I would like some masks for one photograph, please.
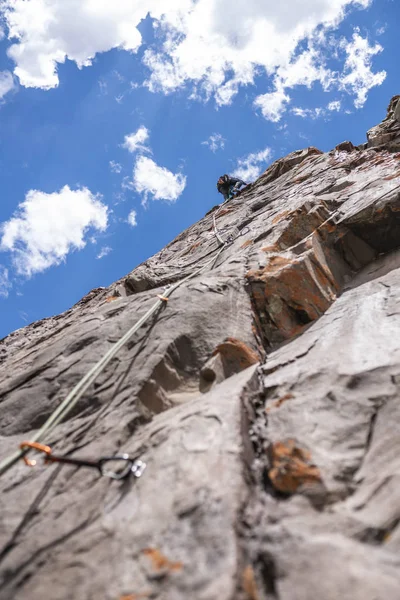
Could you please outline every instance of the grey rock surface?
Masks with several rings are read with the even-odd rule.
[[[54,600],[136,600],[140,598],[219,600],[338,600],[398,600],[400,585],[400,403],[400,132],[398,95],[391,101],[386,119],[368,132],[368,142],[360,147],[344,141],[326,155],[314,148],[297,151],[271,165],[261,177],[232,200],[214,209],[159,252],[109,288],[95,289],[64,314],[34,323],[0,341],[0,460],[37,431],[70,390],[153,303],[167,285],[191,275],[121,351],[46,441],[56,452],[92,458],[124,452],[143,457],[148,467],[140,479],[118,482],[99,477],[96,471],[52,465],[29,468],[21,461],[0,478],[0,600],[37,600],[46,596]],[[221,249],[213,227],[214,220],[225,246]]]

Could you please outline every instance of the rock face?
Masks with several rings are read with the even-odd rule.
[[[383,122],[369,131],[367,144],[357,147],[346,141],[326,155],[311,147],[278,160],[237,198],[215,209],[126,277],[107,288],[95,289],[69,311],[17,331],[0,342],[0,458],[4,458],[35,433],[78,381],[164,292],[164,287],[191,275],[126,345],[46,441],[57,453],[94,459],[123,452],[142,457],[148,466],[141,478],[118,482],[98,475],[95,470],[53,465],[28,468],[21,460],[0,478],[0,600],[134,600],[147,598],[176,600],[399,600],[400,591],[400,101],[395,97]],[[226,244],[221,247],[212,224]]]

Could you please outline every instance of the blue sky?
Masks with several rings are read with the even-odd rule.
[[[400,11],[397,0],[283,0],[279,3],[267,0],[135,0],[0,0],[2,14],[0,50],[0,172],[2,196],[0,211],[0,337],[35,320],[64,311],[94,287],[105,286],[129,272],[222,200],[215,188],[217,177],[226,172],[237,174],[250,181],[257,177],[272,161],[296,149],[312,145],[326,151],[347,138],[356,144],[364,142],[366,130],[382,119],[391,96],[400,92],[396,42]]]

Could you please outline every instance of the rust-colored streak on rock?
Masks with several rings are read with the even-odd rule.
[[[266,412],[268,413],[269,412],[273,409],[277,409],[278,408],[287,401],[294,398],[294,395],[290,393],[287,393],[276,401],[270,406],[266,408]]]
[[[288,259],[276,256],[272,258],[266,267],[258,271],[251,271],[247,273],[247,278],[254,290],[254,297],[259,311],[267,311],[276,328],[280,331],[283,339],[288,339],[303,329],[299,326],[304,325],[316,319],[325,312],[331,303],[327,294],[322,292],[321,287],[329,290],[331,286],[328,279],[321,281],[323,270],[318,274],[310,273],[310,269],[304,259]],[[260,288],[264,290],[262,295]]]
[[[400,177],[400,171],[397,172],[390,176],[385,177],[384,180],[389,181],[387,180],[392,180],[397,178]]]
[[[227,214],[234,212],[234,209],[230,208],[227,208],[220,210],[216,216],[217,216],[217,218],[221,217]]]
[[[166,571],[173,572],[182,570],[183,566],[183,563],[178,561],[170,561],[167,557],[163,555],[159,549],[153,548],[148,548],[143,550],[143,554],[148,557],[152,564],[154,571]]]
[[[253,566],[249,565],[244,569],[242,576],[242,586],[248,600],[260,600],[260,598],[257,587]]]
[[[220,354],[223,362],[225,372],[227,376],[241,371],[259,362],[260,358],[256,352],[240,340],[233,338],[227,338],[224,342],[218,345],[213,352],[213,355]]]
[[[277,223],[283,219],[284,218],[290,215],[292,213],[289,211],[284,211],[276,216],[272,221],[272,223],[273,225]]]
[[[274,162],[264,173],[261,177],[263,183],[271,182],[278,178],[306,160],[315,155],[319,155],[323,154],[321,151],[314,147],[310,147],[303,150],[294,151],[289,155]]]
[[[297,184],[302,183],[311,177],[311,175],[309,174],[305,174],[307,175],[300,176],[294,179],[293,182],[293,183]]]
[[[134,594],[124,595],[119,598],[119,600],[141,600],[147,598],[148,598],[151,596],[151,592],[143,592],[145,593]]]
[[[276,243],[279,249],[285,249],[293,246],[305,239],[319,228],[326,220],[329,216],[329,212],[322,204],[316,209],[306,204],[293,211],[289,212],[286,218],[287,222]]]
[[[109,303],[119,299],[121,297],[117,296],[110,296],[106,298],[105,301]]]
[[[267,246],[261,248],[261,251],[268,253],[278,252],[280,249],[277,243],[273,245]]]
[[[276,442],[270,446],[269,453],[272,467],[269,471],[269,478],[273,485],[278,491],[290,494],[295,493],[298,489],[304,485],[312,485],[322,483],[321,475],[318,467],[311,463],[311,456],[309,452],[297,446],[295,440],[289,440],[285,442]]]
[[[253,240],[247,240],[239,247],[244,248],[251,246],[253,244]]]
[[[184,256],[193,252],[201,245],[201,242],[199,241],[190,246],[186,251],[182,253],[182,256]]]

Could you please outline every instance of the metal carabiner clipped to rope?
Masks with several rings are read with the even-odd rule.
[[[50,447],[36,442],[21,442],[20,447],[21,451],[34,450],[44,454],[44,463],[59,463],[72,465],[78,467],[95,468],[101,476],[108,477],[115,480],[122,480],[131,475],[137,478],[141,477],[146,467],[146,463],[139,459],[130,457],[128,454],[102,457],[97,461],[85,459],[74,458],[67,455],[54,455]],[[23,459],[26,465],[33,467],[37,464],[35,460],[28,459],[25,455]]]

